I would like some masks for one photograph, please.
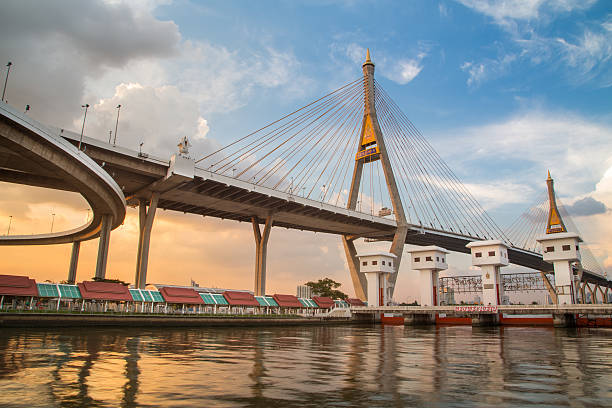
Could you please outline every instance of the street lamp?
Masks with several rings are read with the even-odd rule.
[[[116,143],[117,132],[119,116],[121,105],[120,103],[117,107],[117,116],[116,123],[115,134],[113,144],[114,146]],[[109,142],[110,144],[110,139]]]
[[[4,85],[2,96],[2,101],[5,101],[5,93],[8,79],[10,71],[11,65],[12,67],[12,63],[13,62],[9,61],[6,66],[7,68],[7,72]]]
[[[52,233],[53,229],[55,214],[56,213],[52,213],[52,219],[50,232]]]
[[[87,112],[88,109],[90,105],[89,104],[85,104],[80,106],[85,108],[84,116],[80,138],[79,142],[78,149],[81,150],[81,147],[84,129]]]
[[[13,216],[11,214],[9,217],[9,222],[7,232],[7,237],[10,233],[11,224]]]

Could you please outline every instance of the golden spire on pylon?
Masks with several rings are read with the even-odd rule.
[[[567,232],[567,230],[560,215],[556,202],[556,197],[554,192],[554,188],[553,179],[551,178],[550,171],[548,171],[547,185],[548,189],[549,201],[549,214],[547,226],[546,230],[546,234],[549,234],[563,232]]]
[[[371,62],[370,51],[368,47],[366,56],[366,60],[363,65],[363,66],[368,65],[374,65],[372,61]]]

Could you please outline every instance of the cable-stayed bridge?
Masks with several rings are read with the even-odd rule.
[[[94,235],[80,236],[64,232],[39,236],[0,236],[0,244],[8,245],[74,242],[69,280],[75,279],[80,240],[102,236],[96,276],[104,276],[110,230],[122,222],[124,215],[100,207],[106,200],[83,193],[85,181],[71,176],[70,159],[93,171],[102,168],[113,178],[105,181],[107,189],[122,191],[128,204],[139,206],[140,232],[135,279],[136,287],[145,287],[149,242],[156,209],[160,208],[252,223],[257,250],[255,266],[255,293],[265,293],[267,239],[273,226],[336,234],[342,237],[357,297],[365,298],[366,279],[360,274],[354,240],[360,238],[391,242],[390,252],[396,257],[395,268],[400,264],[405,244],[424,246],[435,245],[451,251],[471,253],[466,244],[476,241],[498,240],[507,246],[509,262],[543,272],[553,271],[553,264],[544,261],[538,247],[523,239],[524,226],[517,224],[506,233],[491,218],[374,78],[374,64],[367,55],[362,77],[222,148],[196,160],[190,157],[186,140],[170,161],[154,157],[70,132],[42,125],[5,104],[1,105],[0,152],[0,179],[4,181],[75,191],[83,194],[94,210],[94,219],[81,228],[94,231]],[[61,163],[61,171],[51,165],[60,145],[73,157]],[[607,286],[607,279],[595,269],[586,268],[582,276]],[[545,232],[545,226],[532,225],[534,239]],[[389,278],[389,296],[393,293],[396,275]]]

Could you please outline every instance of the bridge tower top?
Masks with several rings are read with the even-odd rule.
[[[548,171],[547,183],[549,203],[549,212],[547,225],[546,230],[546,234],[561,233],[567,232],[567,229],[562,219],[556,203],[556,196],[554,190],[554,182],[550,175],[550,171]]]

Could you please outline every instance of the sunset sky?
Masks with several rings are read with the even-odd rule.
[[[30,104],[30,115],[43,123],[80,132],[83,115],[80,105],[90,103],[84,134],[104,141],[115,124],[117,104],[122,105],[117,144],[146,152],[169,160],[180,138],[186,135],[193,142],[192,156],[199,157],[259,128],[359,77],[366,48],[371,50],[378,81],[501,227],[507,227],[545,192],[546,171],[550,169],[559,196],[573,211],[573,219],[603,266],[612,273],[612,6],[605,0],[452,0],[392,1],[231,1],[145,0],[133,1],[5,0],[0,7],[0,58],[2,84],[6,75],[6,62],[13,62],[5,94],[9,104],[21,109]],[[192,278],[202,286],[253,289],[254,243],[251,225],[159,210],[152,232],[148,282],[188,284]],[[344,292],[354,294],[339,237],[274,228],[269,241],[267,293],[295,293],[295,285],[327,276],[342,283]],[[88,204],[77,194],[0,183],[0,233],[22,234],[74,228],[88,219]],[[27,274],[41,281],[66,279],[71,245],[29,247],[0,247],[0,274]],[[137,242],[137,212],[130,208],[124,224],[112,233],[107,276],[133,282]],[[96,239],[82,244],[77,280],[88,280],[94,275],[97,247]],[[416,295],[408,262],[403,262],[395,294],[397,301],[412,301]],[[467,255],[449,255],[452,274],[472,274]]]

